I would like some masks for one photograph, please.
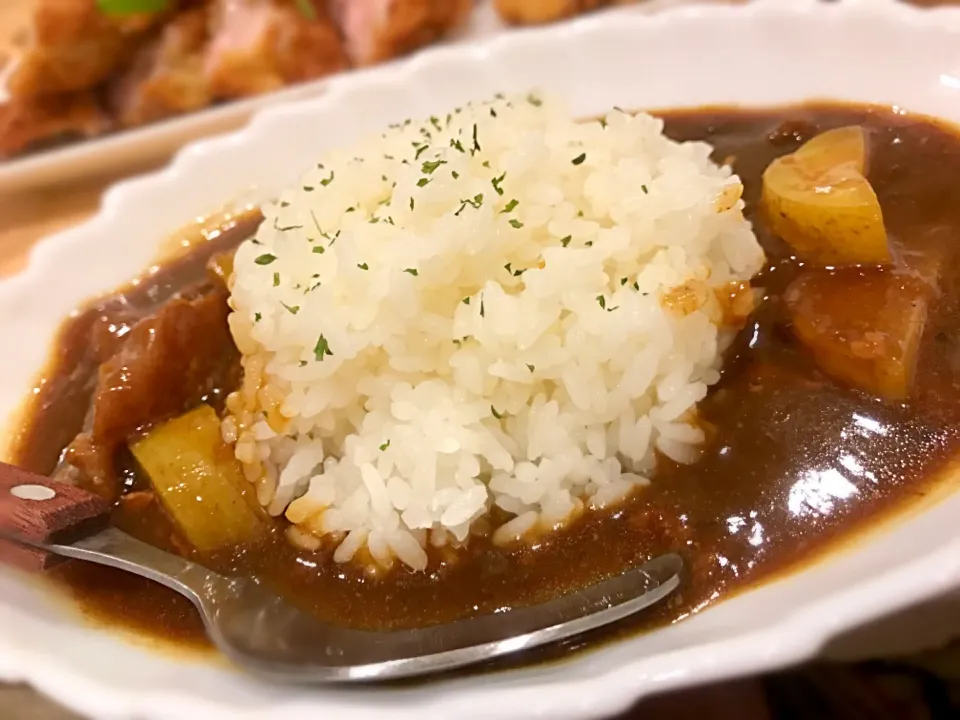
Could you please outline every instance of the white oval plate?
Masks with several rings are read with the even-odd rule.
[[[0,418],[8,419],[8,439],[16,409],[44,361],[57,324],[80,301],[122,283],[146,266],[165,233],[255,187],[264,195],[295,179],[308,161],[323,151],[410,115],[426,115],[474,98],[537,87],[568,95],[577,114],[588,115],[618,104],[630,108],[692,106],[715,103],[766,105],[817,98],[883,102],[960,122],[960,11],[917,12],[885,0],[819,5],[811,0],[766,0],[744,7],[694,7],[651,16],[623,10],[570,24],[510,34],[479,44],[430,50],[411,61],[331,80],[324,97],[271,109],[256,117],[245,131],[187,147],[165,171],[114,187],[95,220],[40,243],[26,272],[0,286],[0,326],[3,332],[3,371],[0,375]],[[311,717],[411,718],[582,718],[611,713],[652,692],[780,667],[812,656],[827,640],[852,627],[960,586],[960,493],[805,570],[742,595],[682,623],[585,653],[561,663],[400,688],[294,688],[263,685],[218,664],[161,654],[85,624],[24,578],[0,571],[0,679],[28,681],[68,706],[98,718],[248,718],[287,720]]]

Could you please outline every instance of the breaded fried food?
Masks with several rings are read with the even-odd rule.
[[[495,0],[495,8],[504,21],[514,24],[537,24],[550,22],[574,16],[601,6],[610,4],[611,0]]]
[[[172,1],[163,12],[118,16],[106,14],[99,9],[96,0],[38,0],[23,39],[17,66],[8,81],[7,90],[14,98],[88,90],[102,82],[131,56],[142,34],[158,22],[177,5]]]
[[[59,138],[96,136],[110,129],[110,120],[102,111],[91,93],[86,91],[62,95],[16,98],[0,107],[0,158],[9,157],[40,142]]]
[[[214,98],[230,98],[246,96],[277,89],[292,83],[319,78],[345,68],[347,61],[342,42],[333,23],[324,11],[322,2],[312,0],[314,12],[308,13],[290,0],[214,0],[211,4],[211,42],[203,70]]]
[[[458,26],[466,19],[473,7],[473,0],[333,0],[333,12],[345,41],[347,53],[355,65],[368,65],[402,55],[436,40]]]
[[[110,107],[121,126],[133,126],[175,115],[200,109],[210,104],[212,100],[208,81],[204,74],[204,64],[209,41],[206,9],[199,8],[177,14],[160,33],[138,49],[131,65],[109,88]]]

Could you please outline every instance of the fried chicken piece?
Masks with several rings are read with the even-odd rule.
[[[574,16],[610,3],[611,0],[495,0],[495,8],[503,20],[513,24],[536,24],[550,22]]]
[[[63,95],[16,98],[0,107],[0,158],[12,156],[41,142],[63,136],[92,137],[103,133],[110,129],[111,123],[88,91]]]
[[[174,115],[200,109],[210,104],[211,95],[204,71],[205,56],[209,39],[206,10],[199,8],[178,14],[162,29],[161,33],[138,50],[131,65],[109,88],[110,106],[122,126],[135,126]]]
[[[104,80],[127,59],[134,49],[140,36],[162,18],[164,13],[144,13],[126,16],[113,16],[103,13],[97,6],[97,0],[37,0],[37,5],[32,14],[30,26],[23,38],[17,65],[8,82],[8,92],[15,97],[45,95],[90,89]]]
[[[332,9],[346,43],[348,54],[355,65],[369,65],[398,56],[435,41],[466,19],[473,7],[473,0],[333,0]]]
[[[212,40],[205,64],[205,74],[213,95],[218,98],[230,98],[252,95],[277,89],[288,84],[318,78],[346,67],[347,62],[339,35],[318,0],[312,0],[314,13],[306,13],[291,0],[214,0],[212,7]]]

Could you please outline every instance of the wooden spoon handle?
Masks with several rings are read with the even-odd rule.
[[[110,505],[106,500],[77,487],[55,482],[49,478],[0,462],[0,535],[33,543],[48,543],[69,542],[104,527],[109,517]],[[28,570],[44,569],[58,561],[57,557],[38,549],[14,542],[0,540],[0,560]]]

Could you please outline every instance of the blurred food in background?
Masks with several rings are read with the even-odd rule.
[[[279,89],[287,85],[320,78],[353,66],[370,64],[393,58],[436,40],[466,20],[474,0],[31,0],[26,26],[14,32],[5,75],[6,100],[0,107],[0,158],[155,121],[229,100]]]
[[[621,4],[627,4],[627,0],[494,0],[495,7],[500,15],[506,22],[518,24],[533,24],[549,22],[571,17],[604,5]]]
[[[18,27],[0,27],[0,160],[180,115],[239,98],[250,97],[348,69],[387,61],[437,41],[468,22],[471,14],[485,4],[504,24],[525,25],[557,21],[604,7],[641,3],[645,0],[1,0],[4,23]],[[744,0],[689,0],[693,2],[740,2]]]

